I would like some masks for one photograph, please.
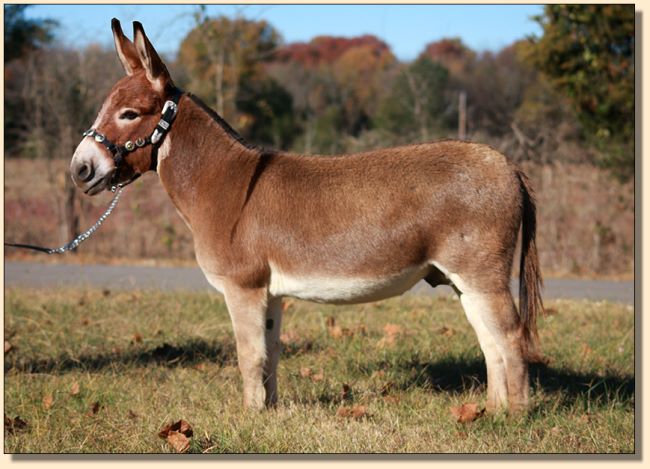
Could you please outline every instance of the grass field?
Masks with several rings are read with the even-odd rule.
[[[183,419],[194,428],[188,452],[323,453],[415,452],[420,453],[634,453],[634,320],[632,307],[601,302],[556,301],[548,304],[550,315],[540,320],[540,334],[549,365],[531,369],[532,409],[527,417],[482,416],[469,423],[458,423],[449,408],[472,403],[484,406],[485,382],[484,363],[475,337],[456,299],[405,297],[359,306],[327,306],[288,301],[283,321],[283,351],[279,371],[279,408],[258,414],[241,409],[241,384],[229,318],[221,297],[215,294],[134,292],[22,290],[5,290],[5,419],[17,424],[4,432],[6,453],[163,453],[176,451],[157,434],[166,424]]]

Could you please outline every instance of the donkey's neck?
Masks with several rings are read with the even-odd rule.
[[[235,222],[241,208],[245,202],[248,185],[262,154],[260,150],[247,144],[223,119],[192,95],[185,95],[181,98],[177,117],[159,152],[158,174],[162,183],[177,209],[195,234],[200,220],[207,216],[219,218],[221,226],[226,229]]]

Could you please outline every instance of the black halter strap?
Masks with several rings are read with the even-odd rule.
[[[135,141],[128,140],[122,145],[117,144],[108,139],[105,135],[92,128],[84,132],[82,136],[94,138],[95,141],[103,145],[111,154],[113,158],[115,166],[115,170],[111,179],[111,186],[116,187],[122,167],[128,154],[140,148],[152,145],[152,149],[150,169],[157,171],[158,153],[158,149],[168,131],[169,131],[178,111],[178,103],[183,92],[178,88],[174,88],[171,92],[169,99],[165,103],[163,107],[161,118],[150,136],[136,139]],[[142,174],[136,173],[134,177],[122,185],[130,184]]]

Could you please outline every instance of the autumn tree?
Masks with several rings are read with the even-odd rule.
[[[367,35],[351,38],[320,36],[313,39],[308,43],[293,43],[281,47],[274,53],[273,60],[267,66],[268,72],[291,93],[298,118],[303,122],[303,134],[296,149],[306,152],[333,153],[343,150],[343,135],[358,135],[370,126],[379,101],[378,97],[386,88],[385,75],[397,62],[386,43],[373,36]]]
[[[537,20],[543,29],[543,36],[537,40],[533,60],[534,64],[547,76],[554,87],[570,99],[579,119],[591,141],[601,152],[600,163],[613,169],[617,175],[623,178],[630,178],[634,172],[634,56],[635,38],[634,5],[547,5]]]
[[[187,86],[200,96],[224,118],[240,130],[244,130],[250,122],[251,116],[246,116],[237,111],[237,101],[243,99],[239,95],[241,83],[258,79],[263,70],[263,61],[268,60],[280,41],[280,34],[267,22],[250,20],[241,17],[231,18],[224,16],[213,18],[205,15],[205,9],[201,7],[196,16],[197,25],[181,42],[177,63],[185,69],[188,79]]]
[[[449,108],[449,98],[446,92],[448,84],[449,72],[444,66],[424,56],[411,64],[403,67],[394,80],[389,95],[381,102],[377,117],[377,124],[398,135],[408,138],[415,137],[422,141],[430,140],[435,136],[446,134],[449,127],[448,116],[445,111]]]
[[[5,64],[15,59],[26,56],[30,52],[38,49],[52,42],[53,38],[53,30],[58,24],[55,20],[49,19],[30,19],[26,18],[25,13],[26,9],[32,5],[16,4],[4,5],[4,60]]]
[[[476,58],[476,53],[463,43],[460,38],[444,38],[440,40],[428,43],[418,58],[427,58],[442,65],[449,71],[450,75],[457,77],[466,75],[469,67]]]

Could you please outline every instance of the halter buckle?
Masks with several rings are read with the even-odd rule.
[[[170,100],[167,100],[164,105],[162,109],[162,111],[163,119],[169,122],[171,122],[174,118],[178,110],[178,105],[174,102]],[[171,115],[168,119],[164,119],[164,115],[168,110],[172,110]]]

